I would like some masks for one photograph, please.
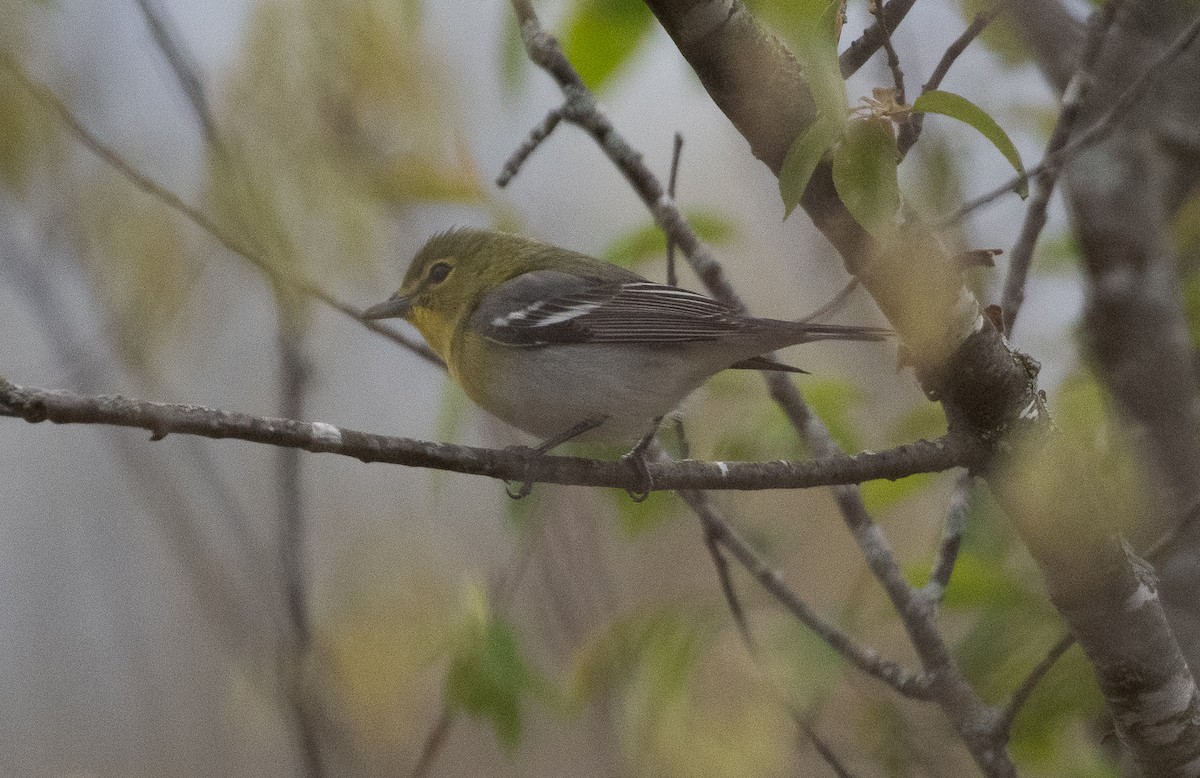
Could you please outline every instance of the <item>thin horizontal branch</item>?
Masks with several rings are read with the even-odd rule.
[[[340,428],[330,424],[264,417],[197,406],[149,402],[112,395],[91,396],[17,386],[0,380],[0,415],[21,418],[31,422],[105,424],[151,430],[153,441],[174,433],[222,439],[229,438],[351,457],[364,461],[431,468],[508,480],[631,489],[640,487],[638,475],[629,463],[535,454],[527,449],[494,450],[380,435]],[[692,460],[647,464],[654,490],[704,489],[749,490],[808,487],[855,483],[880,478],[894,480],[918,473],[942,471],[974,462],[973,450],[948,437],[932,441],[919,441],[886,451],[837,456],[815,461],[707,462]]]

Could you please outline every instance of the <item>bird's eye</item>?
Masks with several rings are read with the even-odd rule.
[[[445,262],[437,262],[431,266],[427,276],[428,281],[432,283],[440,283],[446,279],[450,273],[452,268],[451,265]]]

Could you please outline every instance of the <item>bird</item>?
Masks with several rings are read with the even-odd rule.
[[[783,347],[821,340],[880,341],[891,333],[883,328],[757,318],[701,293],[654,282],[630,270],[581,253],[495,230],[458,228],[432,236],[415,255],[398,290],[385,301],[362,312],[365,319],[401,318],[411,323],[446,364],[450,374],[472,401],[498,418],[544,442],[535,449],[541,454],[570,439],[629,444],[645,449],[663,417],[711,376],[728,368],[805,372],[764,356]]]

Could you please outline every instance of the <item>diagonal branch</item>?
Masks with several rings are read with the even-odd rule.
[[[964,32],[949,45],[929,78],[922,87],[921,95],[938,89],[956,60],[983,31],[999,13],[998,8],[991,11],[978,13]],[[923,129],[925,113],[913,113],[902,126],[897,138],[898,155],[903,159],[918,140]]]
[[[881,8],[877,21],[867,28],[859,38],[852,42],[839,57],[840,72],[843,78],[848,78],[860,69],[873,54],[881,47],[904,18],[915,3],[915,0],[892,0]]]
[[[1107,137],[1158,81],[1166,74],[1174,61],[1195,43],[1200,34],[1200,17],[1197,17],[1154,62],[1147,66],[1142,72],[1112,103],[1109,108],[1082,133],[1055,154],[1046,158],[1037,166],[1017,175],[1002,185],[966,203],[951,214],[939,220],[936,225],[942,229],[957,224],[974,211],[1012,192],[1022,183],[1041,175],[1048,170],[1059,168],[1083,151]]]
[[[1037,240],[1046,222],[1049,201],[1057,182],[1059,168],[1049,167],[1034,178],[1035,186],[1018,239],[1010,255],[1008,274],[1005,281],[1001,303],[1005,332],[1011,335],[1020,307],[1024,300],[1024,292]],[[1101,10],[1094,13],[1089,26],[1088,36],[1076,72],[1066,90],[1061,108],[1043,158],[1052,158],[1064,148],[1087,102],[1095,78],[1093,71],[1108,33],[1124,0],[1109,0]]]
[[[337,298],[312,281],[297,274],[286,272],[268,261],[265,256],[236,239],[200,210],[184,201],[176,194],[138,170],[85,126],[58,97],[45,87],[33,81],[9,55],[0,53],[0,68],[8,70],[37,101],[60,120],[65,128],[87,148],[138,189],[179,213],[230,251],[248,261],[278,283],[354,319],[366,328],[409,350],[431,364],[444,366],[440,357],[425,345],[378,321],[363,318],[361,310]]]
[[[817,614],[787,586],[781,575],[746,542],[716,510],[703,492],[684,490],[679,493],[700,519],[708,536],[728,550],[757,582],[787,608],[791,614],[856,668],[884,682],[906,696],[922,699],[931,698],[932,677],[924,674],[914,674],[893,662],[882,658],[872,649],[861,646]]]

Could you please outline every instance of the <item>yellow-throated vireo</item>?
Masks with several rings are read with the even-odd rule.
[[[785,346],[827,339],[875,341],[890,334],[880,328],[774,320],[747,316],[703,294],[653,282],[625,268],[578,253],[509,234],[479,229],[455,229],[433,237],[416,255],[399,290],[390,299],[365,311],[364,316],[373,319],[399,317],[411,322],[447,364],[450,373],[474,402],[500,419],[553,445],[571,438],[628,443],[652,436],[660,419],[711,376],[727,368],[800,371],[761,356]]]

